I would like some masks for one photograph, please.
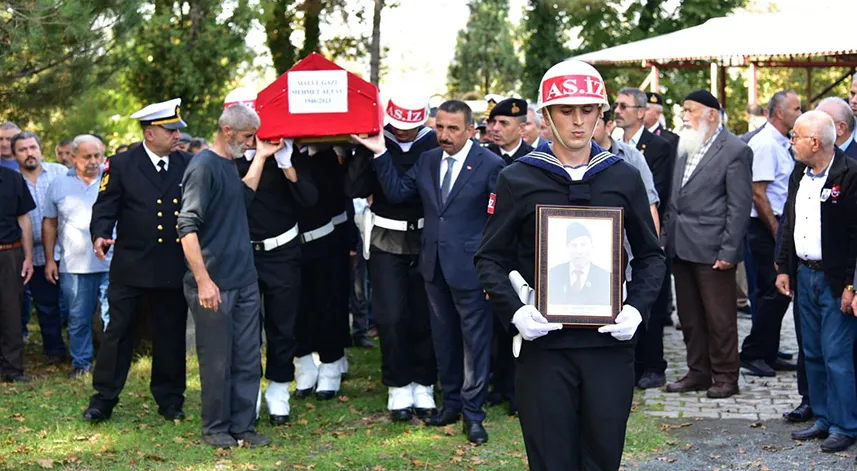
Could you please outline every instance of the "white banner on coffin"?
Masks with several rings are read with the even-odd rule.
[[[298,71],[288,72],[289,113],[294,114],[325,113],[344,113],[348,111],[348,87],[347,72],[343,70],[327,70],[325,71]]]

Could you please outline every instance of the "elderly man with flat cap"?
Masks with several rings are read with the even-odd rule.
[[[743,238],[748,226],[752,199],[752,150],[722,126],[719,101],[707,91],[699,90],[688,95],[684,102],[682,114],[683,126],[679,133],[680,139],[674,177],[662,235],[666,242],[666,254],[672,261],[676,282],[678,312],[687,349],[688,373],[679,381],[667,384],[666,392],[707,391],[708,398],[724,398],[737,394],[740,363],[738,353],[736,291],[736,266],[743,257]]]
[[[153,338],[151,390],[163,417],[171,421],[184,419],[183,406],[186,383],[185,360],[185,338],[187,307],[183,293],[182,279],[186,271],[182,246],[177,234],[177,221],[182,199],[182,177],[192,155],[178,150],[180,130],[187,126],[180,116],[180,98],[148,106],[130,116],[140,121],[144,137],[141,144],[110,158],[104,166],[97,199],[92,209],[90,228],[95,254],[103,261],[107,251],[114,247],[110,269],[108,295],[110,320],[103,338],[93,372],[93,386],[96,391],[84,413],[85,421],[99,422],[110,418],[126,380],[131,362],[136,314],[144,305],[149,312]]]
[[[531,152],[533,148],[523,140],[522,134],[527,122],[527,103],[524,99],[509,98],[501,101],[490,110],[487,124],[491,142],[487,148],[503,158],[507,165],[517,159]]]

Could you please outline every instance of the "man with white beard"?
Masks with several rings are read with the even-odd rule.
[[[687,349],[688,373],[679,381],[667,384],[666,392],[707,391],[708,398],[726,398],[738,393],[738,379],[740,364],[738,352],[736,291],[736,266],[743,257],[743,239],[748,225],[752,200],[751,172],[753,156],[751,149],[722,126],[719,101],[707,91],[699,90],[688,95],[684,102],[677,161],[663,231],[667,257],[671,258],[676,282],[678,312]]]

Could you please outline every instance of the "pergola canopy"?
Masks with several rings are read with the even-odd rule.
[[[845,56],[857,55],[857,35],[845,24],[830,23],[838,14],[849,16],[849,12],[837,12],[830,10],[814,11],[808,6],[805,12],[795,13],[742,14],[711,19],[700,25],[682,30],[577,56],[573,58],[595,64],[625,64],[636,63],[643,66],[671,67],[668,63],[696,61],[714,62],[722,66],[744,66],[754,62],[787,61],[796,58]],[[819,66],[831,65],[821,60]],[[853,65],[847,62],[836,65]]]

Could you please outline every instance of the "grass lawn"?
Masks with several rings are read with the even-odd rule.
[[[338,400],[325,401],[292,399],[291,425],[274,429],[265,419],[267,415],[264,405],[258,431],[273,437],[274,445],[269,448],[216,451],[200,441],[198,368],[195,356],[188,358],[188,379],[185,408],[189,420],[176,424],[168,422],[157,414],[157,406],[147,389],[151,361],[144,357],[135,362],[119,404],[114,410],[112,421],[92,426],[81,419],[91,391],[91,377],[68,379],[69,365],[46,367],[36,324],[31,326],[31,342],[26,349],[26,366],[33,383],[22,385],[0,384],[0,470],[58,469],[119,470],[131,469],[186,470],[276,469],[351,470],[526,470],[526,456],[518,421],[507,417],[502,407],[490,408],[485,425],[491,438],[486,445],[472,446],[467,442],[460,426],[429,428],[416,421],[404,424],[391,422],[385,410],[387,393],[380,380],[380,352],[352,349],[349,353],[351,378],[344,382]],[[665,446],[668,438],[660,426],[660,420],[634,412],[631,417],[625,451],[625,458],[638,457]]]

